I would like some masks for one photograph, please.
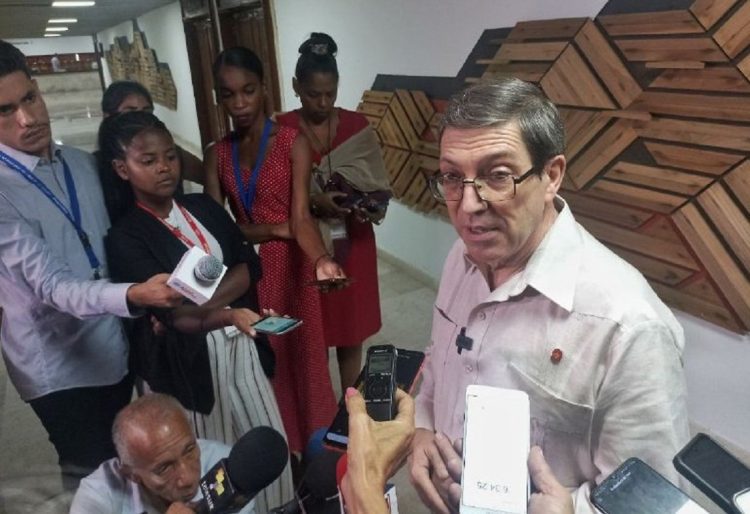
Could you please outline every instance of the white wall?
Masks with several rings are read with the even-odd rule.
[[[435,76],[455,76],[484,29],[510,27],[520,20],[586,16],[594,17],[605,4],[606,0],[535,0],[455,0],[383,0],[376,2],[361,0],[317,0],[314,10],[306,0],[277,0],[274,7],[277,33],[282,95],[285,109],[297,108],[298,102],[293,95],[291,84],[299,44],[314,30],[331,34],[339,45],[338,63],[341,75],[338,105],[352,109],[356,107],[363,91],[371,86],[378,73]],[[690,398],[689,407],[692,421],[750,452],[750,374],[747,370],[750,362],[750,337],[730,333],[686,314],[677,313],[686,331],[687,344],[685,363]],[[438,280],[444,258],[456,236],[449,223],[423,216],[394,201],[383,225],[377,229],[378,246],[382,250],[411,266],[434,281]]]
[[[60,36],[62,37],[38,38],[8,39],[7,41],[18,47],[26,56],[61,54],[84,53],[90,53],[95,51],[92,37],[88,36],[78,36],[68,37]]]
[[[179,144],[197,155],[202,156],[200,135],[191,76],[179,2],[175,2],[137,17],[138,28],[145,34],[149,48],[154,49],[159,62],[168,63],[177,91],[177,110],[172,110],[157,103],[155,107],[155,113],[168,127]],[[133,25],[131,20],[98,33],[97,37],[107,51],[117,37],[127,37],[129,42],[133,42]],[[105,60],[103,60],[104,75],[107,85],[111,83],[112,79]]]

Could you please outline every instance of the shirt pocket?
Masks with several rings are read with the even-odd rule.
[[[572,401],[566,392],[557,390],[521,368],[517,363],[510,363],[509,368],[521,389],[527,392],[530,400],[531,426],[531,444],[541,446],[558,480],[567,487],[576,487],[589,478],[593,471],[592,458],[589,441],[594,412],[593,406]]]

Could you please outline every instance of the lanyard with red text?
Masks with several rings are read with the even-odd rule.
[[[171,231],[173,235],[190,248],[194,246],[194,243],[177,227],[171,225],[158,215],[151,209],[142,203],[140,202],[136,202],[137,206],[151,215],[163,224],[167,228]],[[186,220],[191,229],[197,237],[200,243],[201,248],[208,254],[210,254],[210,248],[206,239],[201,231],[187,210],[176,202],[174,202]]]

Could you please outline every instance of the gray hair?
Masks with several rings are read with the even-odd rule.
[[[148,393],[129,404],[118,413],[113,423],[112,437],[118,456],[123,463],[130,463],[130,457],[128,443],[133,433],[146,431],[158,423],[174,421],[183,422],[190,427],[190,422],[184,409],[177,399],[171,396],[159,393]]]
[[[452,97],[442,117],[439,127],[440,140],[446,128],[469,129],[501,126],[514,121],[518,123],[523,140],[531,156],[534,166],[540,174],[544,165],[550,158],[565,153],[565,137],[564,126],[556,107],[537,86],[516,78],[508,78],[500,80],[479,82],[466,88]]]

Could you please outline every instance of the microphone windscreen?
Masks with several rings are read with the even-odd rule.
[[[283,436],[271,427],[261,426],[249,431],[238,440],[232,448],[227,459],[227,473],[232,483],[239,492],[247,496],[252,497],[276,480],[282,473],[287,463],[289,455],[288,448]]]
[[[219,259],[212,255],[205,255],[199,259],[194,268],[194,274],[197,279],[202,282],[212,282],[220,277],[223,269],[223,264]]]
[[[338,494],[338,488],[336,480],[336,473],[338,461],[342,457],[342,453],[329,450],[325,450],[310,462],[305,472],[303,480],[311,494],[315,497],[321,499],[325,499],[333,497]]]

